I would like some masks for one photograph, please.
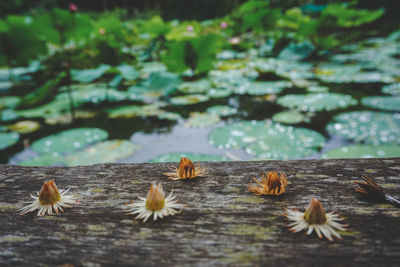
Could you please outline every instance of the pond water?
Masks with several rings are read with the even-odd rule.
[[[276,58],[266,57],[264,48],[251,49],[247,52],[225,51],[219,54],[212,70],[204,77],[196,77],[189,72],[179,75],[168,72],[165,66],[158,62],[145,62],[136,66],[124,65],[119,66],[120,72],[111,82],[106,83],[100,78],[110,66],[102,65],[95,69],[72,71],[74,83],[71,87],[76,113],[76,120],[70,124],[68,88],[61,87],[52,101],[31,109],[14,109],[20,98],[15,96],[7,96],[7,89],[0,100],[2,123],[0,134],[1,163],[28,165],[83,165],[106,162],[178,161],[181,155],[189,156],[193,160],[243,160],[365,157],[387,157],[400,156],[400,34],[370,39],[341,48],[334,54],[322,56],[316,61],[304,61],[292,44]],[[15,79],[29,79],[29,69],[11,69]],[[0,74],[1,88],[9,88],[9,70],[1,69]]]

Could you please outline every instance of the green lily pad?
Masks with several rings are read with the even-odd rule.
[[[387,85],[382,88],[382,93],[389,94],[397,96],[400,95],[400,83],[395,83],[393,84]]]
[[[211,144],[221,149],[242,148],[246,148],[246,152],[255,156],[260,159],[286,159],[301,158],[319,151],[317,150],[324,145],[325,139],[322,135],[315,131],[303,128],[299,128],[290,126],[286,126],[269,121],[265,122],[259,121],[243,121],[215,129],[210,134],[208,139]]]
[[[13,85],[13,83],[9,81],[1,81],[0,79],[0,92],[5,92],[9,90]]]
[[[334,93],[319,93],[317,94],[310,94],[286,95],[278,98],[277,103],[282,106],[287,107],[291,109],[296,109],[304,111],[310,111],[312,112],[325,110],[326,111],[337,110],[335,109],[345,108],[349,106],[355,105],[358,103],[356,99],[352,98],[350,95],[346,95]]]
[[[160,119],[164,119],[172,121],[175,121],[181,118],[182,118],[180,114],[179,113],[171,112],[162,112],[162,113],[158,115],[159,120]]]
[[[386,145],[380,145],[376,146],[372,145],[350,145],[347,146],[331,149],[324,153],[325,154],[321,157],[330,159],[335,158],[375,158],[396,157],[400,157],[400,146]]]
[[[151,105],[137,106],[138,105],[122,106],[111,108],[106,110],[107,113],[110,118],[128,118],[144,116],[158,116],[166,111],[161,110],[158,105],[152,104]]]
[[[167,71],[167,67],[162,63],[158,62],[146,62],[142,64],[142,69],[140,70],[140,74],[141,78],[145,79],[149,77],[152,73],[166,72]]]
[[[208,108],[207,111],[208,113],[217,115],[222,117],[223,116],[229,116],[233,115],[237,113],[237,109],[229,106],[220,105],[218,106],[213,106]]]
[[[373,108],[390,111],[400,111],[400,96],[371,96],[369,97],[363,97],[361,101],[364,106],[367,106]]]
[[[178,74],[167,72],[160,72],[158,73],[152,73],[149,78],[142,83],[141,86],[147,88],[148,91],[155,92],[162,92],[163,95],[168,95],[176,90],[182,82]]]
[[[332,122],[327,125],[327,131],[332,134],[341,136],[359,143],[360,142],[377,145],[384,144],[400,144],[400,115],[382,112],[362,111],[356,111],[354,112],[342,113],[334,117]]]
[[[307,116],[300,112],[296,111],[282,111],[284,112],[280,112],[273,115],[272,120],[276,122],[287,124],[296,124],[309,121],[309,119]]]
[[[67,166],[88,165],[103,163],[113,163],[125,158],[131,155],[141,147],[126,140],[111,140],[109,141],[104,141],[86,148],[85,150],[73,154],[68,156],[65,161]]]
[[[77,128],[75,129],[67,130],[54,135],[47,136],[34,142],[31,147],[35,151],[41,153],[56,152],[61,153],[70,152],[82,149],[88,145],[104,140],[108,137],[108,133],[102,129],[94,128]]]
[[[66,98],[62,98],[60,99],[56,99],[46,104],[42,105],[41,106],[29,109],[19,110],[16,111],[17,115],[18,115],[25,118],[53,118],[69,112],[69,108],[70,108],[68,99]]]
[[[312,54],[315,49],[311,42],[307,41],[308,42],[299,43],[299,44],[291,42],[290,44],[281,51],[278,57],[279,59],[294,60],[302,60],[308,57]]]
[[[329,88],[324,86],[310,86],[306,88],[307,92],[312,93],[325,93],[329,91]]]
[[[220,118],[218,115],[214,114],[197,112],[192,112],[191,114],[190,112],[190,117],[187,121],[185,125],[187,127],[195,127],[200,128],[209,127],[214,125],[220,122]]]
[[[211,88],[207,93],[206,95],[210,98],[225,98],[229,96],[233,93],[233,90],[228,88],[223,89],[221,88]]]
[[[281,93],[284,88],[289,87],[290,87],[291,83],[284,81],[275,81],[271,82],[252,82],[244,86],[238,87],[235,89],[235,93],[240,94],[260,95],[273,94],[277,94]]]
[[[5,110],[0,110],[0,120],[5,122],[14,120],[18,118],[19,117],[18,113],[17,113],[12,109],[3,109]]]
[[[19,97],[13,96],[5,96],[0,98],[0,110],[3,109],[10,108],[10,109],[14,108],[18,105],[21,100]]]
[[[9,129],[13,131],[18,133],[23,134],[31,133],[38,130],[40,128],[40,124],[38,123],[39,122],[26,120],[27,121],[20,121],[12,125],[7,126],[8,128]]]
[[[174,105],[191,105],[199,103],[208,101],[209,99],[209,97],[204,95],[194,94],[193,95],[189,95],[172,97],[170,99],[170,103]]]
[[[130,81],[135,80],[139,78],[140,74],[133,66],[125,64],[117,66],[117,68],[121,75],[124,79]]]
[[[18,133],[11,132],[9,133],[0,133],[0,150],[3,150],[17,143],[20,137]]]
[[[106,100],[106,99],[111,102],[117,102],[122,101],[128,99],[127,93],[110,88],[94,88],[92,89],[84,89],[73,91],[72,94],[75,106],[79,106],[86,103],[98,104]],[[68,94],[65,92],[57,95],[56,99],[61,99],[68,100]]]
[[[181,157],[186,157],[193,161],[193,162],[214,161],[225,161],[229,160],[226,157],[222,156],[199,154],[187,152],[178,153],[176,152],[172,152],[174,153],[169,153],[158,156],[148,161],[151,162],[179,162]]]
[[[103,64],[101,64],[95,69],[74,70],[71,71],[72,79],[72,80],[83,83],[89,83],[99,78],[107,71],[111,68],[111,66]]]
[[[180,85],[178,90],[183,93],[192,94],[206,93],[207,91],[211,89],[211,82],[207,79],[199,79],[201,80],[190,82],[184,82]]]
[[[48,153],[22,161],[18,163],[18,165],[27,166],[50,166],[61,165],[65,165],[65,156],[59,153],[54,152],[56,153]]]

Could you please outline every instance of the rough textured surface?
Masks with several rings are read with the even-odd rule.
[[[277,161],[202,163],[209,167],[209,177],[184,181],[170,181],[162,174],[171,164],[166,163],[138,164],[107,164],[82,167],[23,167],[0,164],[0,265],[56,265],[67,264],[93,266],[114,264],[129,265],[264,265],[293,264],[307,266],[339,265],[400,265],[400,209],[391,205],[366,201],[356,194],[352,181],[360,179],[362,174],[368,175],[395,197],[400,197],[400,158],[386,159]],[[313,196],[319,198],[327,211],[336,210],[346,217],[345,222],[349,224],[349,232],[342,233],[343,239],[333,242],[318,239],[315,234],[308,236],[303,232],[293,234],[287,230],[288,221],[283,215],[284,207],[297,208],[303,210]],[[151,182],[162,182],[165,192],[174,191],[181,203],[188,203],[186,209],[180,214],[153,222],[142,223],[125,214],[123,206],[140,196],[146,195]],[[59,188],[70,187],[72,192],[79,195],[81,204],[63,213],[51,216],[37,217],[35,212],[20,216],[16,210],[30,200],[29,194],[39,191],[44,180],[54,178]],[[254,176],[259,177],[263,171],[283,171],[287,173],[289,182],[286,193],[279,197],[252,196],[245,188]]]

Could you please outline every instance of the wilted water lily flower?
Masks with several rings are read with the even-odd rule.
[[[262,182],[258,181],[258,179],[254,178],[253,177],[254,181],[259,185],[254,184],[250,184],[248,187],[249,191],[254,193],[257,195],[280,195],[285,192],[285,189],[287,185],[287,177],[285,173],[281,172],[280,171],[280,176],[275,172],[269,172],[266,174],[262,174]]]
[[[220,26],[222,29],[226,29],[228,26],[227,22],[224,21],[220,23]]]
[[[192,25],[188,25],[186,29],[188,32],[193,32],[194,31],[194,27]]]
[[[37,193],[38,197],[31,195],[34,200],[28,205],[20,209],[20,214],[22,215],[28,212],[35,211],[33,210],[39,209],[37,216],[44,216],[47,212],[50,216],[53,212],[53,209],[57,214],[59,210],[63,212],[63,208],[67,207],[68,209],[73,204],[77,204],[78,202],[77,198],[72,195],[68,195],[67,193],[70,189],[62,190],[64,189],[58,190],[58,189],[53,179],[49,181],[45,181],[39,193]]]
[[[138,214],[134,219],[143,219],[143,222],[145,222],[153,215],[154,222],[158,218],[163,218],[164,216],[173,215],[180,213],[186,205],[182,204],[176,203],[175,197],[172,192],[166,198],[162,187],[160,183],[157,184],[152,184],[146,198],[140,197],[139,198],[140,201],[134,202],[132,204],[128,204],[128,214]]]
[[[179,168],[173,167],[172,168],[173,172],[165,172],[164,174],[169,178],[174,180],[185,179],[190,178],[188,179],[194,178],[200,176],[205,176],[208,174],[206,170],[208,169],[205,167],[201,167],[199,162],[196,167],[190,159],[183,157],[182,156],[179,164]]]
[[[365,175],[363,175],[363,181],[355,181],[353,182],[359,186],[356,189],[356,191],[368,197],[372,198],[376,200],[384,201],[397,206],[400,206],[400,201],[397,199],[393,197],[386,194],[385,193],[382,187],[375,183],[372,179]]]
[[[73,4],[75,3],[70,3],[69,6],[69,11],[72,12],[77,12],[78,8],[77,5]]]
[[[312,198],[310,203],[308,207],[304,213],[296,210],[286,209],[285,215],[289,220],[294,221],[288,226],[292,226],[289,230],[295,233],[303,230],[307,230],[306,234],[309,235],[315,230],[315,231],[319,238],[326,237],[329,241],[333,241],[332,235],[340,239],[341,239],[340,235],[334,230],[337,229],[342,231],[346,231],[346,225],[341,224],[336,221],[341,221],[345,218],[339,218],[339,214],[334,214],[334,212],[326,213],[318,199]]]
[[[239,44],[241,41],[240,37],[231,37],[233,38],[229,39],[229,43],[233,45]]]

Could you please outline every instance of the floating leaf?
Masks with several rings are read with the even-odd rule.
[[[382,88],[382,93],[388,94],[395,95],[395,96],[400,95],[400,83],[395,83],[393,84],[387,85]]]
[[[241,94],[259,95],[274,94],[278,94],[285,88],[290,86],[290,83],[285,81],[275,81],[273,82],[253,82],[249,83],[244,86],[238,87],[235,90],[236,93]]]
[[[324,93],[329,91],[329,88],[324,86],[310,86],[306,88],[307,92],[312,93]]]
[[[287,159],[300,158],[317,152],[319,148],[324,145],[325,139],[322,135],[315,131],[303,128],[298,128],[290,126],[286,126],[269,121],[265,122],[257,121],[243,121],[215,129],[209,134],[209,142],[213,145],[221,149],[240,148],[246,148],[246,152],[256,156],[260,159]]]
[[[99,78],[107,71],[111,68],[111,66],[103,64],[101,64],[95,69],[74,70],[71,71],[72,79],[79,82],[84,83],[89,83]]]
[[[77,90],[73,91],[72,94],[75,106],[79,106],[86,103],[98,104],[106,100],[112,102],[117,102],[122,101],[128,99],[128,96],[126,92],[122,92],[115,89],[102,87],[104,88],[92,88]],[[65,92],[57,95],[56,99],[62,100],[68,100],[68,94]]]
[[[313,45],[309,42],[305,42],[298,44],[292,42],[286,47],[281,51],[278,57],[279,59],[290,60],[301,60],[305,59],[311,55],[315,49],[314,45]]]
[[[152,104],[151,105],[137,106],[138,105],[122,106],[111,108],[106,110],[107,113],[110,118],[129,118],[141,116],[158,116],[166,112],[165,111],[161,110],[158,105]]]
[[[233,115],[237,113],[237,109],[229,106],[225,106],[221,105],[219,106],[213,106],[208,108],[207,111],[208,113],[217,115],[222,116],[229,116]]]
[[[67,130],[54,135],[47,136],[32,143],[31,148],[35,151],[41,153],[56,152],[61,153],[70,152],[82,149],[88,145],[97,142],[104,140],[108,137],[108,133],[102,129],[94,128],[77,128],[75,129]]]
[[[17,143],[20,137],[18,133],[10,132],[12,133],[0,133],[0,150],[3,150]]]
[[[216,124],[220,121],[220,117],[218,115],[214,114],[197,112],[192,112],[191,114],[190,112],[190,117],[187,121],[185,125],[185,127],[196,127],[201,128],[208,127],[212,126]]]
[[[148,161],[151,162],[179,162],[181,157],[186,157],[190,158],[193,162],[214,161],[225,161],[229,160],[227,158],[223,156],[211,155],[202,154],[198,154],[187,152],[178,153],[176,152],[172,152],[174,153],[169,153],[158,156]]]
[[[334,93],[320,93],[318,94],[310,94],[286,95],[278,98],[277,103],[282,106],[287,107],[293,109],[298,109],[304,111],[310,111],[312,112],[326,110],[324,111],[329,111],[342,108],[345,108],[349,106],[356,105],[358,102],[349,95],[346,95]]]
[[[12,125],[7,126],[8,128],[9,129],[13,131],[21,134],[25,134],[33,132],[39,129],[40,128],[40,124],[38,123],[39,122],[26,120],[27,121],[20,121]]]
[[[119,71],[122,77],[126,80],[130,81],[138,79],[140,75],[138,71],[132,66],[130,65],[125,64],[117,66],[117,68]]]
[[[272,119],[273,121],[288,124],[296,124],[309,121],[309,119],[307,116],[300,112],[296,111],[283,111],[285,112],[280,112],[273,115]]]
[[[200,93],[206,93],[210,88],[211,90],[211,84],[209,80],[205,79],[199,79],[201,80],[190,82],[183,82],[179,87],[179,91],[183,93],[195,94]]]
[[[190,95],[171,97],[170,99],[170,103],[174,105],[190,105],[208,101],[209,99],[209,97],[204,95],[192,94],[194,95]]]
[[[52,153],[48,153],[19,162],[18,165],[27,166],[48,166],[65,165],[65,156],[59,153],[54,152]]]
[[[67,166],[85,165],[89,165],[103,163],[113,163],[125,158],[131,155],[141,147],[126,140],[111,140],[109,141],[104,141],[86,148],[85,150],[73,154],[68,156],[65,161],[66,161]]]
[[[373,108],[390,111],[400,111],[400,96],[371,96],[369,97],[363,97],[361,101],[364,106],[367,106]]]
[[[4,96],[0,98],[0,110],[2,109],[11,108],[15,108],[21,100],[19,97],[13,96]]]
[[[383,144],[400,144],[400,114],[394,114],[381,112],[363,111],[357,111],[353,112],[343,113],[334,117],[332,122],[329,123],[326,130],[331,134],[339,135],[356,142],[363,142],[376,145]]]
[[[216,88],[211,88],[207,93],[206,95],[211,98],[224,98],[230,96],[233,92],[233,90],[227,88],[223,89],[222,88],[214,89]]]
[[[0,110],[0,120],[5,122],[14,120],[18,118],[19,117],[18,113],[17,113],[12,109],[3,109],[5,110]]]
[[[164,119],[172,121],[175,121],[181,118],[181,115],[179,113],[169,112],[162,112],[162,113],[158,115],[159,120],[160,119]]]
[[[396,157],[400,157],[400,146],[386,145],[380,145],[376,146],[372,145],[348,145],[350,146],[345,146],[328,150],[324,153],[323,158],[329,158],[327,159],[338,158],[373,158]]]

